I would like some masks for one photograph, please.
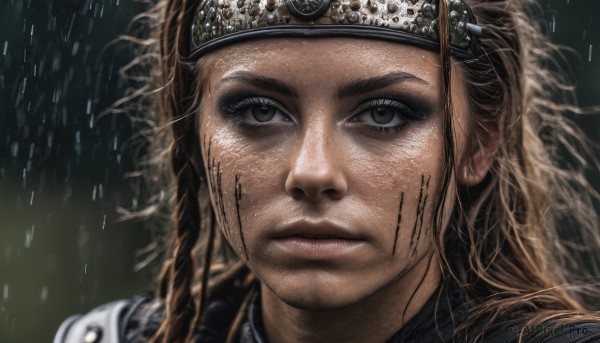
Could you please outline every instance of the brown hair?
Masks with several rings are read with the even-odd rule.
[[[562,114],[566,111],[579,112],[573,103],[573,89],[561,71],[559,48],[548,41],[532,18],[540,19],[540,11],[535,0],[467,0],[484,32],[477,57],[463,62],[452,61],[448,47],[446,0],[440,2],[440,58],[442,62],[445,170],[443,175],[441,195],[456,187],[456,196],[450,226],[442,238],[443,196],[439,197],[435,209],[433,242],[446,280],[452,278],[461,285],[473,305],[468,317],[456,328],[455,337],[460,340],[479,341],[490,328],[508,323],[508,319],[519,314],[533,324],[551,321],[555,324],[589,321],[599,322],[599,318],[585,309],[582,299],[589,274],[577,264],[583,254],[591,253],[595,261],[599,244],[597,216],[591,206],[591,199],[597,197],[583,175],[587,156],[593,156],[586,148],[585,136]],[[201,63],[187,60],[190,19],[194,0],[163,0],[136,20],[148,19],[150,37],[145,40],[134,39],[142,48],[138,59],[128,66],[151,65],[149,83],[128,98],[143,97],[142,135],[147,138],[152,155],[145,167],[152,168],[153,182],[166,190],[166,207],[172,210],[173,236],[169,253],[160,276],[158,296],[166,301],[166,317],[152,340],[156,342],[184,342],[192,339],[208,292],[221,281],[212,282],[209,273],[220,266],[229,266],[236,261],[219,230],[202,180],[206,180],[206,171],[193,163],[192,156],[198,153],[199,138],[196,131],[197,109],[202,96]],[[471,123],[470,148],[477,149],[486,141],[490,125],[498,128],[501,139],[492,168],[482,184],[471,189],[450,184],[456,168],[450,79],[454,68],[460,72],[466,84]],[[230,329],[230,340],[235,337],[241,321],[236,319]],[[563,228],[562,233],[570,236],[567,242],[559,234],[560,226],[567,224],[570,229]],[[561,161],[558,156],[561,151],[571,158]],[[580,168],[565,168],[565,161]],[[154,213],[157,207],[152,207],[145,214]],[[244,314],[242,305],[238,319]]]

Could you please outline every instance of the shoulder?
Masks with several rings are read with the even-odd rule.
[[[99,306],[84,315],[75,315],[71,316],[64,321],[59,328],[54,338],[53,343],[90,342],[90,343],[101,342],[125,342],[126,333],[134,316],[139,313],[141,308],[146,306],[152,302],[150,297],[136,297],[134,298],[115,301]]]
[[[164,300],[153,296],[148,295],[113,302],[100,306],[83,315],[75,315],[68,318],[61,325],[52,343],[90,342],[131,343],[147,342],[158,330],[165,316],[165,307]],[[210,288],[207,297],[207,306],[204,310],[200,325],[196,329],[197,337],[202,337],[203,342],[223,342],[230,325],[234,321],[242,302],[247,294],[250,287],[244,281],[249,271],[240,264],[220,273],[213,277],[216,286]]]
[[[485,343],[518,343],[520,334],[522,331],[522,342],[527,343],[585,343],[600,342],[600,322],[582,322],[578,323],[559,325],[540,324],[530,327],[517,324],[511,324],[488,334],[484,340]]]

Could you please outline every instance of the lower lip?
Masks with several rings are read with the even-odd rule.
[[[277,238],[273,240],[276,246],[282,250],[287,254],[299,258],[310,259],[315,260],[336,258],[350,253],[359,247],[364,244],[365,240],[335,239],[314,239],[296,236],[290,236],[288,237]]]

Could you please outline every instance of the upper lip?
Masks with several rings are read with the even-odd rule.
[[[319,221],[298,220],[280,226],[275,230],[271,236],[273,238],[283,238],[293,236],[304,236],[317,239],[336,239],[359,240],[364,239],[364,237],[358,233],[348,228],[330,221]]]

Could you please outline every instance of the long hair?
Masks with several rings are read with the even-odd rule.
[[[517,313],[528,319],[531,325],[544,322],[567,323],[586,320],[600,321],[584,307],[586,272],[578,263],[587,251],[595,261],[599,244],[598,223],[591,201],[595,194],[582,173],[591,154],[585,151],[585,136],[563,115],[565,111],[578,112],[573,103],[573,89],[561,71],[559,49],[542,34],[538,22],[541,12],[535,0],[467,0],[484,33],[479,39],[480,51],[475,58],[460,62],[453,60],[448,49],[447,0],[440,3],[440,56],[442,71],[444,169],[441,192],[435,205],[432,241],[441,265],[444,280],[454,280],[464,289],[472,306],[468,318],[458,326],[454,336],[460,340],[479,341],[488,330],[504,324]],[[139,45],[138,58],[128,67],[149,66],[141,71],[149,75],[143,87],[131,93],[128,99],[140,98],[143,110],[136,118],[149,151],[145,166],[151,183],[157,184],[168,210],[173,234],[158,284],[158,296],[167,305],[164,320],[153,338],[153,342],[182,342],[192,340],[210,290],[219,287],[220,281],[210,277],[212,270],[231,267],[237,260],[221,234],[207,195],[206,170],[193,162],[200,141],[196,128],[199,104],[202,97],[202,61],[192,62],[187,59],[192,0],[158,0],[151,10],[135,19],[148,27],[145,39],[128,38]],[[481,185],[469,188],[452,184],[456,161],[450,80],[454,72],[460,72],[466,85],[471,128],[468,149],[479,149],[490,135],[486,128],[494,124],[499,129],[500,141],[491,170]],[[442,236],[443,200],[450,190],[456,197],[449,227]],[[229,339],[235,338],[245,309],[243,305],[229,330]],[[156,206],[144,214],[158,212]]]

